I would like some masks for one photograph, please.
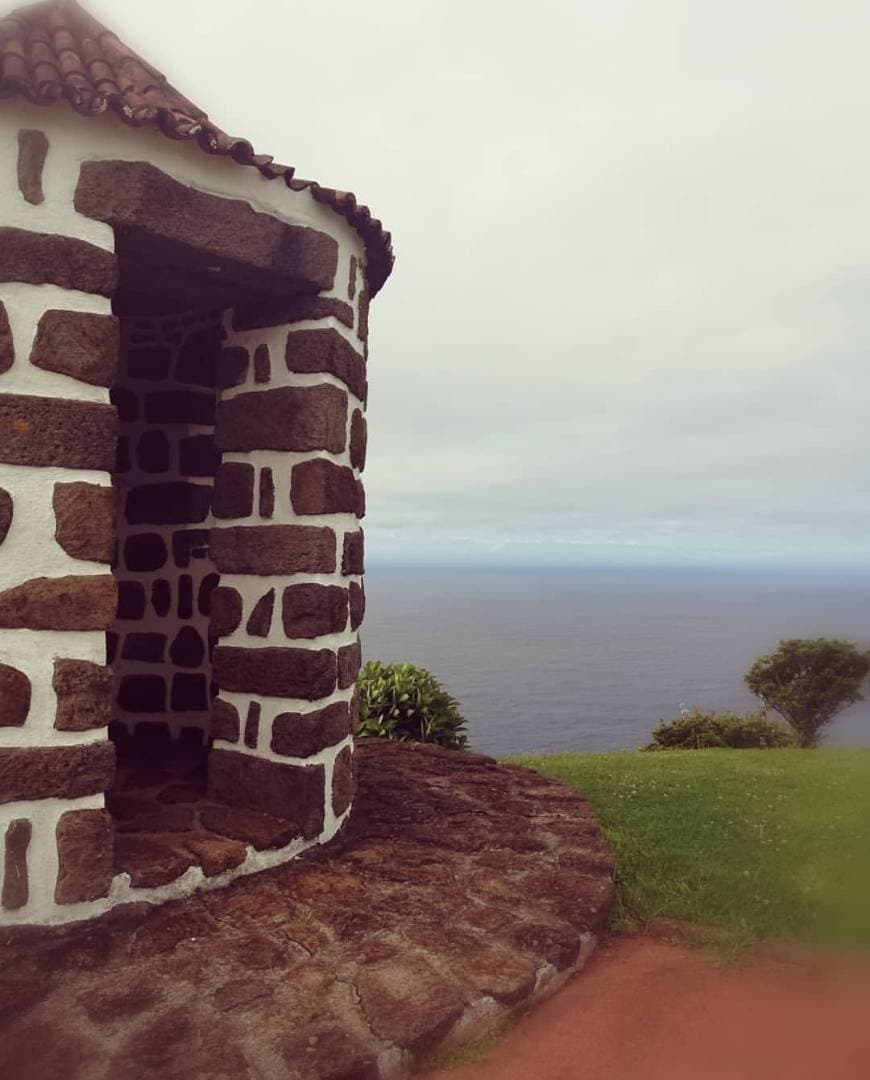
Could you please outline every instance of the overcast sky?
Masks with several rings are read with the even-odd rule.
[[[398,263],[372,309],[368,541],[371,558],[615,561],[870,563],[870,64],[870,7],[865,0],[500,0],[316,0],[148,0],[147,5],[85,0],[87,5],[229,131],[324,184],[353,190],[392,231]]]

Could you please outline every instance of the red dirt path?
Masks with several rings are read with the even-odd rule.
[[[613,940],[600,946],[582,973],[505,1035],[480,1065],[458,1067],[427,1074],[426,1080],[651,1080],[864,1080],[870,1077],[870,959],[848,965],[831,961],[793,963],[756,959],[737,966],[715,967],[699,952],[640,936]]]

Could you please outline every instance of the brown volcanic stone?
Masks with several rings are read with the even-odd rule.
[[[46,748],[0,748],[0,803],[46,798],[78,798],[108,790],[114,773],[115,759],[114,747],[109,742]]]
[[[66,310],[48,310],[40,319],[30,358],[31,363],[42,369],[60,373],[95,386],[110,387],[117,377],[120,345],[118,320],[113,316]]]
[[[272,728],[271,748],[273,752],[290,757],[308,757],[340,742],[351,734],[353,721],[349,702],[337,702],[309,713],[283,713],[275,717]]]
[[[261,705],[257,702],[251,702],[248,707],[248,712],[245,725],[244,734],[244,744],[251,749],[256,749],[258,743],[261,712]]]
[[[212,702],[210,722],[210,734],[213,739],[219,739],[237,743],[240,735],[240,719],[237,709],[230,703],[217,698]]]
[[[365,608],[365,596],[364,587],[360,584],[352,581],[349,586],[349,600],[350,626],[351,630],[356,630],[361,625],[364,618]]]
[[[51,234],[38,233],[16,228],[0,227],[0,282],[20,282],[35,285],[51,284],[64,289],[98,294],[111,299],[115,291],[118,275],[115,255],[97,246],[75,238]]]
[[[331,529],[319,526],[283,525],[216,527],[211,530],[211,551],[215,566],[218,572],[263,575],[281,575],[299,573],[332,573],[336,566],[335,535]]]
[[[283,594],[282,617],[285,634],[289,638],[312,638],[342,631],[346,628],[348,615],[348,595],[346,590],[340,587],[309,583],[286,587]]]
[[[227,586],[218,586],[212,591],[210,599],[210,635],[216,639],[225,637],[233,633],[241,623],[243,611],[243,604],[240,594],[234,589]]]
[[[355,255],[350,257],[348,286],[347,293],[349,299],[353,300],[356,294],[357,282],[357,275],[358,261]]]
[[[275,588],[271,589],[258,600],[246,624],[246,632],[254,636],[267,637],[270,631],[273,613],[275,594]]]
[[[365,464],[367,443],[367,425],[363,413],[359,410],[355,410],[352,415],[351,422],[350,444],[349,448],[351,463],[355,469],[362,470]]]
[[[364,535],[363,530],[344,534],[342,564],[342,574],[346,576],[353,575],[360,575],[364,573]]]
[[[13,519],[14,511],[14,505],[12,497],[6,489],[0,488],[0,546],[4,543]]]
[[[180,473],[186,477],[214,477],[221,459],[221,455],[214,445],[214,438],[210,435],[195,435],[181,439],[179,443]]]
[[[55,484],[53,494],[53,508],[56,522],[55,539],[66,552],[73,557],[84,560],[109,563],[114,559],[116,540],[115,494],[111,487],[81,482]]]
[[[329,373],[345,383],[360,400],[365,401],[367,391],[365,359],[334,328],[291,331],[288,336],[285,358],[288,370],[295,373]]]
[[[360,339],[365,342],[368,338],[368,320],[370,301],[370,294],[367,284],[361,291],[359,302],[359,308],[357,329],[357,333]]]
[[[240,842],[220,836],[204,833],[185,837],[184,844],[193,854],[206,876],[214,876],[235,868],[245,861],[247,853],[245,846]]]
[[[126,537],[124,544],[124,563],[127,569],[133,571],[152,571],[161,568],[165,563],[168,557],[168,549],[164,539],[159,533],[141,533]]]
[[[14,362],[14,342],[6,308],[4,303],[0,300],[0,375],[9,370]]]
[[[349,747],[345,747],[336,759],[333,772],[332,803],[333,812],[337,816],[341,816],[350,806],[353,800],[356,785],[353,754]]]
[[[264,695],[304,699],[314,701],[327,696],[336,689],[336,655],[330,650],[313,650],[294,648],[268,648],[250,649],[219,645],[215,650],[213,662],[213,677],[221,689],[231,692],[247,692]]]
[[[195,424],[208,426],[214,424],[215,412],[215,397],[211,393],[189,390],[166,390],[150,392],[145,399],[145,419],[150,424]]]
[[[300,829],[295,822],[238,806],[224,805],[204,807],[201,811],[200,819],[204,827],[220,835],[252,846],[257,850],[283,847],[300,835]],[[212,750],[211,755],[218,756],[223,755],[223,750]]]
[[[212,388],[216,385],[216,360],[222,337],[222,329],[215,326],[196,329],[188,337],[180,348],[175,373],[176,382]]]
[[[248,330],[310,320],[318,320],[332,316],[352,330],[354,322],[354,314],[352,306],[336,298],[311,295],[301,295],[290,299],[242,307],[236,313],[234,320],[234,328],[238,330]]]
[[[272,518],[274,514],[275,504],[275,489],[272,469],[269,467],[262,467],[260,472],[259,481],[259,505],[258,510],[260,517],[267,518]]]
[[[108,405],[52,398],[0,393],[0,461],[10,464],[40,466],[53,466],[111,472],[114,466],[117,436],[117,416],[114,408]]]
[[[217,469],[212,506],[212,513],[217,518],[225,519],[249,517],[253,512],[255,468],[252,464],[237,462],[225,462]]]
[[[113,829],[111,816],[105,810],[78,810],[62,814],[57,827],[57,843],[59,866],[55,895],[56,903],[63,904],[91,901],[106,896],[111,885],[113,874]]]
[[[358,483],[352,469],[338,465],[325,459],[315,459],[295,465],[292,469],[291,501],[296,514],[311,515],[342,513],[351,513],[361,516],[360,493]]]
[[[221,350],[218,354],[216,361],[216,384],[218,388],[226,389],[245,383],[249,361],[248,350],[242,347],[229,347]]]
[[[0,663],[0,727],[21,726],[26,722],[31,702],[31,683],[27,675],[14,667]]]
[[[57,696],[57,708],[54,724],[55,729],[66,731],[83,731],[107,726],[112,718],[112,696],[113,674],[110,668],[86,661],[73,659],[56,659],[54,663],[53,687]]]
[[[269,347],[264,344],[259,346],[255,349],[254,358],[254,377],[256,383],[268,383],[271,379],[271,360]]]
[[[126,503],[126,519],[131,524],[175,524],[196,523],[204,521],[208,515],[212,497],[212,487],[181,481],[170,481],[164,483],[144,484],[134,488],[128,492]]]
[[[0,593],[0,628],[9,629],[57,630],[107,630],[114,621],[117,601],[117,588],[115,579],[110,574],[56,578],[36,578]]]
[[[361,644],[357,642],[351,645],[343,647],[338,650],[338,685],[340,689],[345,689],[353,685],[357,678],[361,667]]]
[[[18,148],[17,175],[19,190],[26,201],[33,205],[41,205],[44,201],[42,182],[43,170],[49,147],[49,140],[43,131],[34,129],[21,129],[18,133]]]
[[[218,404],[215,422],[215,444],[223,451],[279,450],[304,452],[318,450],[340,453],[345,449],[347,418],[347,394],[329,383],[310,387],[280,387],[239,394]]]
[[[133,888],[149,888],[167,884],[183,874],[195,861],[185,846],[183,838],[170,834],[166,836],[153,836],[136,834],[116,835],[114,845],[114,869],[116,874],[129,873]]]
[[[26,905],[29,897],[29,886],[27,860],[27,852],[32,834],[32,825],[28,819],[16,819],[11,822],[6,830],[5,841],[4,873],[2,895],[2,908],[9,910],[16,910]]]
[[[197,268],[217,263],[225,267],[224,277],[262,287],[266,282],[276,293],[304,289],[330,290],[333,286],[338,258],[338,244],[333,238],[313,229],[286,224],[269,214],[255,211],[247,202],[203,193],[171,177],[149,163],[124,161],[86,161],[82,166],[74,203],[78,212],[104,222],[116,229],[131,228],[135,240],[143,240],[163,258],[182,247]]]
[[[296,825],[306,839],[314,839],[323,829],[325,779],[323,766],[294,766],[265,760],[229,750],[213,749],[209,757],[209,792],[212,798],[228,805],[264,813]],[[203,815],[201,819],[206,826],[212,828]]]

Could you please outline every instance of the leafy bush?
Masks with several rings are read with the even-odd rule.
[[[679,718],[669,722],[662,721],[653,732],[653,741],[642,749],[651,750],[721,748],[742,749],[756,749],[777,748],[794,746],[796,742],[794,735],[784,726],[768,720],[764,712],[742,715],[726,712],[719,713],[713,712],[705,713],[696,705],[692,710],[682,710]]]
[[[376,736],[395,740],[434,743],[453,749],[467,749],[466,721],[460,713],[458,704],[443,688],[428,670],[406,663],[385,665],[378,661],[370,661],[363,667],[359,677],[360,701],[360,717],[356,733],[360,736]]]

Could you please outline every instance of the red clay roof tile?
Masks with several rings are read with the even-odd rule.
[[[17,96],[42,106],[64,101],[84,116],[112,111],[128,125],[157,127],[165,136],[178,140],[195,140],[200,149],[212,155],[227,156],[239,164],[256,168],[267,179],[281,179],[292,191],[310,190],[314,198],[344,216],[360,235],[366,246],[370,290],[373,296],[387,279],[394,262],[390,235],[365,206],[358,204],[353,194],[324,187],[313,181],[295,178],[293,167],[277,164],[269,155],[257,155],[248,141],[229,136],[209,120],[208,115],[172,87],[163,75],[126,47],[115,35],[80,7],[75,0],[49,0],[20,9],[0,20],[0,98]]]

